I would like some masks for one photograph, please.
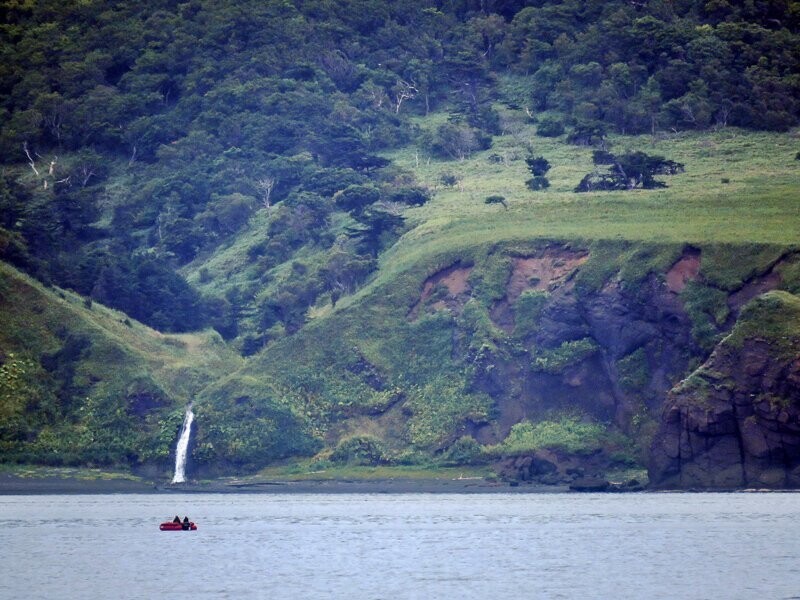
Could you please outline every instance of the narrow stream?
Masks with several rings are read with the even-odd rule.
[[[176,459],[174,475],[171,483],[186,483],[185,471],[188,448],[191,432],[191,426],[194,418],[194,414],[190,403],[187,409],[180,435],[176,449]]]

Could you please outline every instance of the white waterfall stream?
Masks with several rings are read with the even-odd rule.
[[[194,414],[190,403],[187,409],[176,449],[176,458],[174,476],[171,483],[186,483],[185,471],[186,461],[191,431],[191,426],[194,418]]]

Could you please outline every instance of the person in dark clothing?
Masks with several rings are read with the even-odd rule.
[[[181,523],[180,519],[178,515],[176,515],[173,520],[172,522],[177,524]]]
[[[182,523],[182,529],[185,530],[189,530],[191,525],[187,515],[185,516]]]

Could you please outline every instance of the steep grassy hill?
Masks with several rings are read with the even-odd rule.
[[[171,468],[171,457],[186,407],[203,387],[241,365],[241,359],[226,347],[216,332],[164,335],[127,317],[68,291],[45,287],[5,264],[0,264],[0,296],[2,365],[0,369],[0,425],[2,433],[2,453],[4,460],[27,461],[57,465],[149,466],[161,471]]]

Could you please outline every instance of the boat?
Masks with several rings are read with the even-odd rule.
[[[186,528],[183,523],[178,523],[170,521],[171,522],[164,522],[160,524],[159,529],[162,531],[168,531],[197,530],[197,525],[193,522],[189,522]]]

